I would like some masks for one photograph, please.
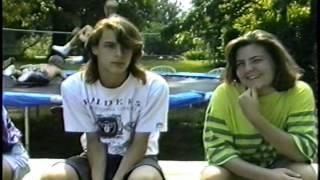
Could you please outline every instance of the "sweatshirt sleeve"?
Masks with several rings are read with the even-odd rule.
[[[298,82],[297,88],[294,89],[292,93],[293,95],[292,102],[290,103],[292,107],[291,112],[287,120],[287,126],[286,128],[288,132],[292,137],[295,143],[302,155],[303,155],[307,158],[310,163],[317,152],[316,124],[317,121],[315,109],[315,102],[313,93],[311,88],[307,84],[302,82]]]
[[[225,85],[221,85],[215,89],[212,96],[209,104],[207,110],[205,117],[205,121],[203,134],[203,138],[205,153],[207,159],[210,165],[222,165],[233,158],[238,157],[239,153],[233,146],[233,136],[228,127],[226,122],[227,120],[225,115],[227,114],[227,95],[225,92]]]

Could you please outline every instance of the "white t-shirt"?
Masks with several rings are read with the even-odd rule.
[[[100,140],[104,143],[108,144],[108,153],[123,155],[127,150],[134,132],[151,132],[146,153],[148,155],[154,155],[158,154],[158,142],[160,131],[167,131],[167,120],[169,104],[169,88],[167,82],[160,76],[151,72],[146,72],[147,83],[143,86],[142,81],[130,74],[124,83],[119,87],[110,89],[103,86],[99,80],[92,84],[85,83],[83,72],[79,72],[70,76],[62,83],[61,88],[63,103],[63,111],[65,132],[101,132]]]

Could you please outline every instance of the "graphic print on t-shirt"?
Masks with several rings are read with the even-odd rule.
[[[91,112],[95,118],[95,122],[101,142],[108,144],[108,152],[112,154],[123,154],[127,149],[131,141],[137,124],[137,120],[139,116],[141,109],[141,104],[140,99],[136,99],[131,96],[127,97],[123,96],[124,97],[109,98],[93,97],[89,99],[83,99],[84,104],[91,107],[92,111]]]
[[[123,125],[121,121],[121,116],[119,115],[110,115],[112,116],[102,117],[97,116],[97,124],[99,128],[98,131],[99,135],[104,138],[113,138],[117,136],[115,135],[122,135]]]
[[[129,137],[132,137],[135,128],[137,123],[136,121],[132,121],[126,122],[125,120],[121,119],[122,116],[118,114],[118,115],[112,114],[114,115],[103,115],[99,114],[101,115],[97,115],[97,120],[98,132],[101,138],[101,141],[108,144],[108,152],[114,154],[120,154],[126,151],[132,139]]]

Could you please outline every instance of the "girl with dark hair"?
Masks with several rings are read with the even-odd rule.
[[[225,55],[227,62],[224,83],[218,86],[213,93],[210,103],[207,109],[203,137],[204,146],[209,165],[201,173],[202,179],[210,179],[214,180],[243,178],[244,179],[270,179],[314,180],[317,176],[311,164],[317,152],[316,128],[315,124],[317,120],[314,95],[312,90],[308,84],[300,80],[301,71],[289,53],[275,36],[262,30],[255,30],[233,40],[228,43],[225,49]]]

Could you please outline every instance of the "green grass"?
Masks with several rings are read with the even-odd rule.
[[[215,66],[210,61],[206,60],[201,60],[196,61],[190,60],[143,60],[139,61],[141,66],[146,69],[149,69],[155,66],[162,65],[168,65],[173,67],[179,72],[207,72],[214,68]],[[18,61],[16,64],[19,66],[23,64],[30,64],[47,63],[46,59],[41,58],[39,59],[30,59],[22,61]],[[65,68],[66,69],[76,70],[80,68],[80,65],[68,64],[67,64]]]
[[[207,72],[214,68],[214,65],[208,61],[201,61],[183,60],[145,60],[141,61],[141,63],[144,68],[149,69],[152,67],[159,65],[168,65],[173,67],[179,72]]]
[[[160,150],[159,159],[166,160],[205,160],[202,139],[202,133],[206,106],[202,106],[197,108],[173,109],[169,109],[168,132],[162,134],[160,141]]]

